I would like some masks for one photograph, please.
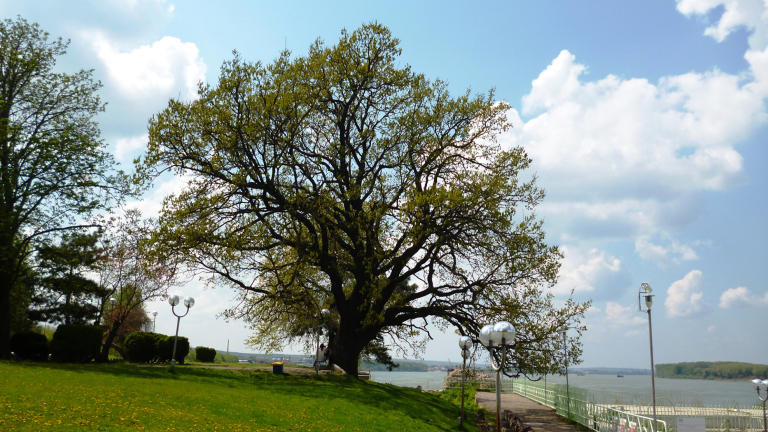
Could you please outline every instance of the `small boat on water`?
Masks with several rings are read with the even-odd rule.
[[[620,378],[621,378],[625,377],[624,376],[620,374],[618,375],[616,376]]]

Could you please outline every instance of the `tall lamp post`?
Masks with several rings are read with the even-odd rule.
[[[768,399],[768,380],[763,380],[755,379],[751,381],[755,386],[759,400],[762,401],[763,409],[763,428],[764,432],[768,432],[768,423],[766,415],[766,402]],[[764,398],[759,395],[762,389],[766,392],[766,397]]]
[[[156,317],[158,313],[157,311],[153,311],[152,313],[153,317],[153,333],[155,332],[156,322]]]
[[[175,307],[179,302],[180,300],[178,295],[173,295],[168,298],[169,303],[172,307],[172,312],[177,318],[177,324],[173,348],[171,363],[171,370],[175,371],[176,358],[175,357],[176,352],[180,319],[188,314],[190,308],[195,305],[195,301],[192,297],[188,297],[184,299],[184,306],[186,306],[186,311],[183,315],[179,315],[175,313]]]
[[[641,287],[638,296],[638,310],[644,312],[642,308],[641,297],[643,298],[646,306],[646,310],[648,314],[649,328],[650,354],[652,379],[652,391],[653,413],[653,418],[654,422],[653,426],[653,430],[657,430],[658,425],[657,421],[655,387],[655,376],[653,354],[652,331],[651,310],[653,302],[652,297],[655,295],[651,295],[652,289],[648,283],[641,283]]]
[[[516,332],[513,326],[508,322],[502,321],[492,325],[487,325],[481,329],[479,336],[480,341],[488,350],[492,368],[496,373],[496,428],[497,432],[501,432],[500,395],[500,388],[501,384],[500,373],[505,367],[507,348],[515,342]],[[501,362],[497,365],[494,358],[494,351],[501,351]]]
[[[461,354],[463,359],[462,374],[462,385],[461,402],[461,406],[459,422],[459,427],[462,427],[463,423],[464,415],[464,396],[465,392],[466,370],[466,361],[470,356],[469,350],[472,346],[472,340],[467,336],[462,336],[459,340],[459,346],[463,352]]]
[[[567,402],[568,418],[571,419],[571,404],[569,392],[569,386],[568,363],[567,340],[567,333],[568,327],[560,330],[563,336],[564,348],[564,353],[565,357],[564,357],[566,377]]]
[[[319,369],[320,367],[319,362],[320,340],[320,334],[322,326],[322,323],[325,317],[326,317],[330,314],[329,310],[324,308],[320,312],[318,324],[317,341],[317,349],[316,354],[315,365],[316,375],[319,375]]]

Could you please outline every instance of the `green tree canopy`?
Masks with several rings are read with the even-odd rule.
[[[545,195],[534,182],[518,180],[530,162],[523,148],[503,149],[495,139],[507,127],[508,103],[496,101],[493,93],[451,95],[445,82],[424,77],[399,63],[399,41],[382,25],[369,24],[352,33],[344,32],[335,47],[316,41],[307,55],[293,58],[287,51],[270,64],[248,63],[236,55],[223,65],[217,86],[201,85],[197,101],[171,100],[167,108],[151,119],[149,150],[138,169],[145,180],[168,170],[192,178],[183,192],[165,201],[156,242],[157,252],[215,276],[214,280],[240,290],[243,306],[229,312],[234,316],[251,316],[255,345],[273,343],[276,336],[293,337],[292,330],[324,325],[331,328],[334,361],[351,374],[356,374],[361,352],[380,335],[390,336],[388,343],[417,341],[430,319],[473,336],[504,306],[503,316],[524,330],[529,319],[543,326],[534,332],[521,331],[518,348],[547,349],[541,342],[554,336],[556,328],[579,318],[586,306],[571,303],[539,319],[523,308],[556,280],[561,252],[545,242],[543,227],[532,212]],[[319,312],[325,306],[332,314],[321,323]],[[397,289],[404,283],[418,286],[413,290]]]
[[[80,226],[88,216],[107,207],[128,191],[122,175],[112,173],[113,159],[105,150],[105,144],[99,138],[99,130],[92,118],[104,108],[96,94],[101,84],[92,80],[90,71],[81,71],[74,74],[57,73],[53,71],[57,56],[65,55],[67,44],[60,39],[49,41],[48,36],[38,25],[19,19],[0,21],[0,359],[9,357],[11,291],[18,278],[23,276],[22,266],[29,254],[35,252],[39,243],[61,232]]]

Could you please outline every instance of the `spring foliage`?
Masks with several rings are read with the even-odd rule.
[[[533,212],[545,195],[532,178],[527,181],[519,179],[531,162],[521,147],[503,148],[495,138],[510,127],[506,117],[509,104],[496,100],[493,93],[451,95],[445,82],[426,78],[400,63],[399,41],[384,27],[373,22],[351,33],[344,31],[335,46],[316,41],[306,56],[294,57],[287,51],[270,64],[250,63],[237,56],[223,64],[217,86],[201,85],[197,101],[170,100],[168,107],[150,120],[148,154],[138,165],[139,180],[148,181],[167,170],[190,177],[185,191],[165,201],[155,245],[159,256],[170,257],[212,276],[212,282],[231,286],[241,294],[241,305],[225,314],[246,319],[254,332],[251,345],[272,350],[297,339],[311,345],[319,331],[328,335],[335,363],[354,376],[361,353],[381,336],[388,347],[419,348],[429,321],[456,328],[462,334],[476,335],[483,324],[500,315],[520,327],[519,356],[512,355],[522,368],[553,368],[552,343],[558,327],[578,320],[587,306],[570,302],[558,309],[542,291],[555,282],[561,254],[545,242],[543,226]],[[533,352],[542,353],[531,362],[522,357]],[[332,311],[328,317],[319,317],[323,307]]]
[[[62,232],[86,228],[82,221],[108,208],[130,191],[124,176],[113,171],[114,161],[100,137],[100,130],[93,118],[105,108],[96,94],[101,84],[92,80],[92,71],[82,70],[73,74],[54,72],[57,57],[65,55],[68,43],[59,39],[49,40],[49,35],[34,24],[20,18],[0,20],[0,161],[0,244],[0,358],[8,357],[11,320],[11,291],[23,275],[23,264],[38,248]]]

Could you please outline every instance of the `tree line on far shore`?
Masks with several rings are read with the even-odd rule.
[[[746,363],[740,362],[683,362],[685,363],[662,364],[657,364],[655,367],[657,376],[663,378],[715,379],[750,379],[757,378],[764,379],[768,378],[768,365]]]

